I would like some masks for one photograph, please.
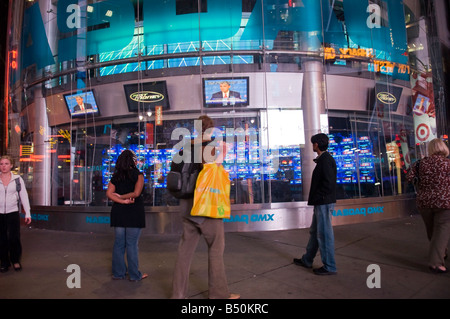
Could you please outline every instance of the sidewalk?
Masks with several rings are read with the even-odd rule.
[[[303,254],[309,236],[308,229],[244,233],[226,233],[225,262],[230,291],[241,294],[241,299],[444,299],[450,299],[450,273],[438,275],[429,272],[427,266],[427,254],[428,244],[423,223],[419,216],[370,223],[338,226],[334,227],[336,243],[336,260],[338,268],[338,276],[316,276],[309,270],[292,264],[293,258]],[[5,273],[0,273],[0,299],[166,299],[170,297],[172,277],[179,235],[143,235],[140,241],[140,270],[149,274],[149,278],[137,283],[126,280],[111,280],[111,255],[113,240],[113,234],[74,233],[22,227],[23,256],[22,261],[23,270],[19,273],[11,269]],[[189,299],[207,299],[207,246],[201,241],[191,268]],[[65,271],[70,264],[79,265],[81,272],[81,288],[68,288],[67,279],[72,274]],[[373,263],[380,267],[380,288],[368,288],[367,280],[373,271],[367,272],[367,267]],[[320,257],[316,257],[314,267],[320,267]]]

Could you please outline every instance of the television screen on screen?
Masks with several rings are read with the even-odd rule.
[[[414,105],[413,110],[415,114],[420,115],[427,113],[428,113],[428,109],[430,104],[430,99],[427,97],[421,94],[418,94]]]
[[[156,106],[162,106],[162,110],[166,110],[170,108],[168,93],[167,88],[166,81],[153,81],[155,82],[140,83],[128,84],[124,85],[125,93],[129,111],[132,112],[139,112],[139,104],[141,109],[146,111],[150,109],[150,110],[154,111]]]
[[[81,117],[87,114],[98,115],[99,111],[94,94],[93,90],[88,90],[88,91],[71,94],[65,94],[64,98],[71,117]]]
[[[210,108],[216,107],[245,106],[249,106],[249,77],[234,77],[232,78],[203,78],[203,90],[204,106]]]

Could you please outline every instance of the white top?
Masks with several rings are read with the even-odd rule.
[[[25,213],[26,218],[31,218],[30,209],[30,205],[29,200],[24,181],[19,175],[16,175],[11,172],[11,179],[8,185],[4,185],[0,177],[0,214],[5,214],[14,212],[18,211],[18,206],[19,194],[16,189],[16,184],[15,179],[19,179],[21,185],[20,198],[23,209]]]

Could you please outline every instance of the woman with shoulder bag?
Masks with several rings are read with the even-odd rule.
[[[449,154],[449,150],[446,144],[441,140],[436,138],[429,142],[428,147],[428,152],[429,156],[421,159],[419,168],[417,162],[411,167],[406,176],[407,180],[412,183],[416,179],[420,180],[418,185],[416,201],[418,209],[424,221],[427,233],[427,236],[430,241],[429,252],[429,267],[432,272],[437,273],[444,273],[449,270],[444,266],[447,253],[447,247],[450,236],[450,159],[447,158]]]
[[[22,248],[20,238],[20,222],[19,205],[22,205],[25,212],[25,224],[31,224],[30,203],[23,179],[18,175],[13,174],[11,171],[14,165],[11,156],[2,156],[0,159],[0,244],[0,272],[4,272],[8,271],[11,263],[15,271],[20,271],[22,268],[20,261],[22,253]]]

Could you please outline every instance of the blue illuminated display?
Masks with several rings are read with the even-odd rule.
[[[251,13],[242,13],[242,0],[228,0],[226,6],[219,0],[207,0],[207,12],[176,14],[176,0],[143,0],[142,26],[136,27],[134,6],[130,0],[110,0],[80,5],[78,0],[60,0],[57,4],[57,25],[58,29],[57,44],[58,52],[52,52],[41,15],[40,3],[36,3],[25,9],[21,39],[21,62],[16,75],[17,80],[21,71],[34,64],[40,69],[54,64],[87,56],[100,55],[101,62],[135,56],[136,54],[153,55],[193,52],[199,51],[200,43],[203,51],[260,50],[262,45],[270,51],[280,31],[293,31],[307,34],[305,46],[300,50],[317,51],[323,42],[338,47],[352,47],[371,48],[377,51],[377,56],[387,61],[402,63],[407,63],[407,48],[403,2],[399,0],[385,0],[387,16],[384,22],[376,26],[371,22],[372,14],[367,1],[353,0],[343,0],[342,4],[345,12],[345,22],[338,21],[328,1],[302,0],[302,6],[289,6],[287,2],[272,0],[265,1],[257,0]],[[139,68],[154,69],[165,67],[178,67],[199,65],[199,57],[176,59],[163,61],[152,61],[143,66],[136,64],[125,64],[107,68],[102,71],[102,75],[135,71]],[[230,57],[218,57],[207,57],[202,63],[209,64],[231,63]],[[234,58],[233,63],[254,63],[250,56],[242,55]],[[322,31],[322,22],[326,22],[327,28]]]
[[[223,164],[225,169],[229,174],[230,180],[239,179],[244,180],[251,179],[257,181],[264,179],[280,181],[286,181],[290,184],[298,185],[302,183],[300,147],[283,148],[278,150],[267,150],[268,156],[263,156],[264,160],[261,160],[259,146],[257,142],[252,145],[245,141],[235,143],[229,148]],[[138,167],[143,174],[146,185],[151,185],[155,188],[166,188],[166,178],[169,171],[175,149],[149,149],[141,145],[134,144],[127,148],[134,151],[138,157]],[[114,167],[118,157],[126,148],[120,145],[103,150],[102,170],[103,182],[103,187],[105,191],[114,171]],[[266,159],[272,156],[278,156],[278,166],[271,160]]]
[[[329,151],[336,161],[337,167],[337,184],[345,184],[358,183],[358,169],[359,171],[359,183],[375,183],[375,174],[374,165],[375,159],[373,152],[372,142],[368,136],[361,136],[356,139],[352,136],[343,136],[340,134],[330,134],[329,137],[330,138],[328,151]]]

